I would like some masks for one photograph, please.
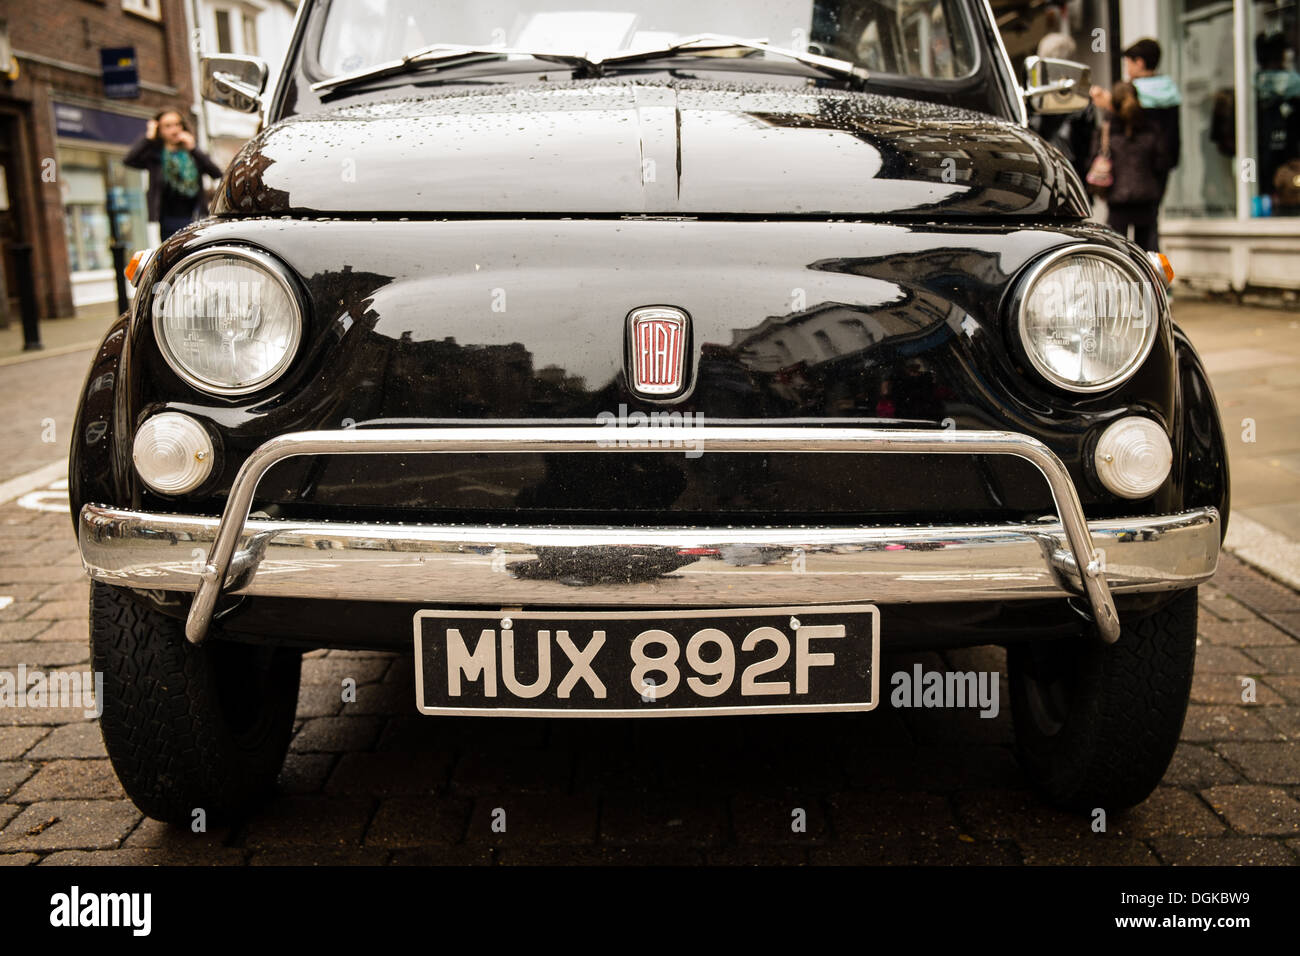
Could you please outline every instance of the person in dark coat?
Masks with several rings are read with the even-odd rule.
[[[1124,73],[1135,89],[1146,122],[1161,132],[1169,162],[1163,174],[1161,193],[1162,200],[1170,171],[1180,162],[1181,136],[1180,124],[1181,94],[1171,77],[1156,72],[1162,55],[1159,43],[1152,38],[1142,38],[1122,52]],[[1093,105],[1104,114],[1113,110],[1110,92],[1100,87],[1092,87]]]
[[[148,123],[145,136],[134,144],[122,161],[127,165],[149,171],[147,202],[149,222],[158,224],[161,241],[207,212],[203,191],[202,175],[218,178],[224,173],[207,154],[196,147],[194,137],[181,113],[175,110],[163,110]]]
[[[1132,83],[1122,82],[1114,86],[1110,98],[1113,109],[1094,138],[1093,157],[1108,148],[1112,166],[1113,183],[1107,191],[1108,225],[1127,237],[1131,226],[1133,241],[1147,251],[1158,251],[1158,209],[1172,161],[1167,134],[1140,104],[1138,94]]]

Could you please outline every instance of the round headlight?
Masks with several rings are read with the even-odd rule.
[[[1076,247],[1057,252],[1036,263],[1022,286],[1017,317],[1020,340],[1033,368],[1050,383],[1075,392],[1096,392],[1115,386],[1131,375],[1145,360],[1155,340],[1159,315],[1153,280],[1125,256],[1105,249]]]
[[[281,375],[294,359],[302,334],[303,319],[298,297],[284,267],[267,254],[237,247],[214,247],[181,262],[162,282],[153,300],[153,323],[156,338],[165,360],[184,380],[204,391],[228,395],[244,394],[261,388]]]

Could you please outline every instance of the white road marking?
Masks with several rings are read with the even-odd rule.
[[[67,459],[48,464],[25,474],[0,483],[0,505],[33,491],[47,487],[57,479],[62,479],[66,488]]]

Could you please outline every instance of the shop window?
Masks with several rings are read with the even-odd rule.
[[[59,151],[59,166],[65,216],[65,234],[72,273],[82,273],[113,268],[111,241],[114,229],[129,251],[147,245],[145,173],[124,166],[118,154],[92,149],[61,147]]]
[[[214,40],[217,53],[258,56],[256,12],[238,5],[223,5],[212,8]]]
[[[1300,49],[1300,17],[1294,4],[1255,1],[1248,17],[1250,33],[1247,43],[1251,67],[1252,86],[1248,93],[1249,147],[1255,165],[1252,192],[1251,215],[1257,217],[1300,216],[1300,74],[1297,70],[1297,54]]]
[[[1174,44],[1166,44],[1158,72],[1168,72],[1178,85],[1182,100],[1180,115],[1181,144],[1179,165],[1171,172],[1163,210],[1165,218],[1235,217],[1236,213],[1236,192],[1234,116],[1234,56],[1232,3],[1221,0],[1182,0],[1172,4]]]

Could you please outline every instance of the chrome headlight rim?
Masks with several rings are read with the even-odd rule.
[[[1146,269],[1122,252],[1111,247],[1084,242],[1057,249],[1034,260],[1014,281],[1014,318],[1016,347],[1037,375],[1050,386],[1078,394],[1090,395],[1110,391],[1127,382],[1144,364],[1154,348],[1165,307],[1164,291],[1155,286],[1148,264]],[[1042,361],[1030,345],[1026,327],[1028,304],[1035,285],[1045,272],[1064,259],[1081,256],[1099,258],[1114,264],[1151,294],[1142,301],[1150,308],[1142,345],[1119,371],[1102,382],[1086,385],[1064,379]]]
[[[230,386],[206,378],[188,369],[173,352],[162,327],[164,311],[155,293],[150,303],[154,338],[160,353],[173,372],[191,387],[208,394],[226,397],[238,397],[259,391],[281,378],[296,359],[302,342],[306,317],[301,294],[288,267],[268,252],[249,246],[224,244],[203,247],[184,257],[169,269],[159,284],[165,287],[164,295],[169,295],[177,277],[210,259],[225,256],[245,259],[260,267],[282,287],[293,309],[293,334],[280,361],[256,381],[238,386]]]

